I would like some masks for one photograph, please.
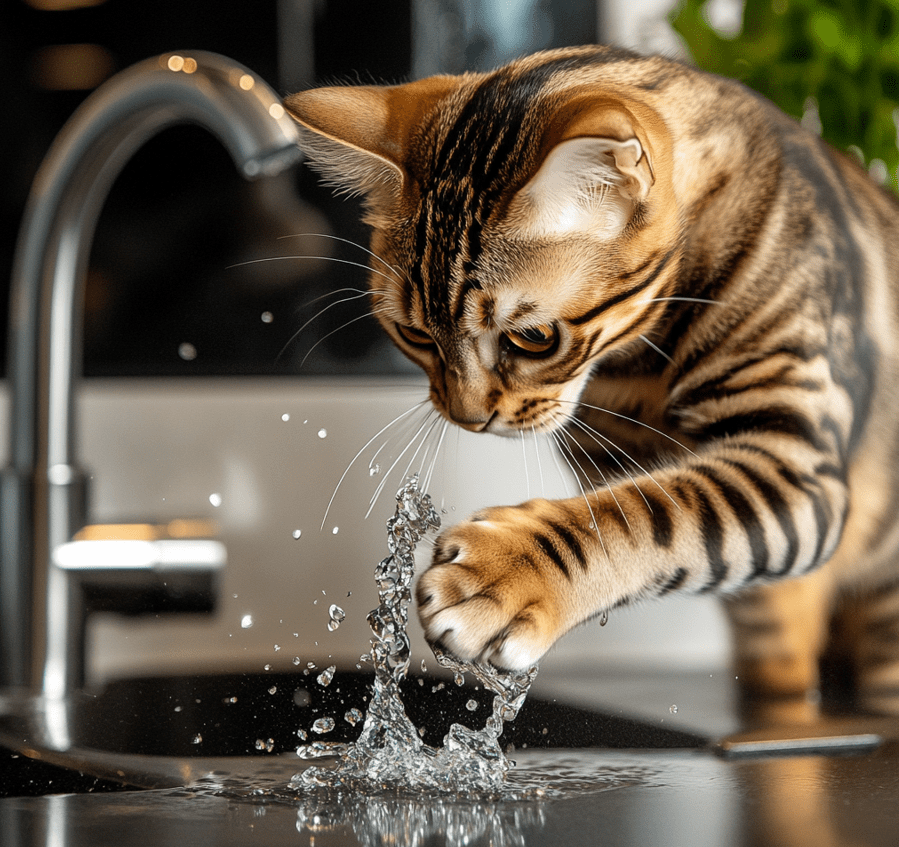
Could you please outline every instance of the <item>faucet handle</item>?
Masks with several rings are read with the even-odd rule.
[[[210,538],[184,537],[186,532],[214,529],[214,524],[206,521],[179,521],[160,526],[144,524],[106,525],[86,527],[70,542],[57,546],[52,555],[54,564],[79,583],[82,588],[86,612],[104,611],[132,615],[214,611],[219,576],[227,561],[226,548],[221,542]],[[172,530],[179,535],[171,537]]]

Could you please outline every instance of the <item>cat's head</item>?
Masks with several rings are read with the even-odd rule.
[[[301,127],[302,145],[314,167],[340,191],[365,196],[367,221],[373,228],[372,310],[400,349],[429,374],[432,401],[443,416],[468,429],[508,435],[556,429],[569,417],[596,361],[632,350],[660,314],[677,227],[670,185],[671,138],[656,112],[617,85],[597,84],[596,50],[543,53],[491,73],[433,77],[404,85],[319,88],[288,97],[284,103]]]

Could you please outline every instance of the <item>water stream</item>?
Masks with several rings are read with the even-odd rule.
[[[399,686],[409,671],[411,651],[407,628],[415,547],[427,532],[438,529],[441,522],[428,494],[419,490],[417,475],[408,478],[398,493],[396,511],[387,523],[387,544],[390,554],[377,565],[375,576],[380,603],[368,616],[371,633],[371,660],[375,669],[374,689],[359,739],[350,745],[316,740],[297,748],[298,756],[307,759],[338,757],[334,766],[312,766],[294,776],[290,786],[298,791],[312,787],[345,788],[363,792],[391,788],[445,792],[499,792],[513,763],[505,756],[499,742],[504,722],[515,718],[537,673],[537,667],[521,672],[501,672],[489,665],[462,663],[436,652],[438,663],[452,671],[458,681],[470,672],[495,695],[491,714],[482,730],[475,730],[453,723],[440,748],[426,745],[404,709]]]

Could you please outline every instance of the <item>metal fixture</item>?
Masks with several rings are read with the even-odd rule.
[[[110,80],[85,101],[59,134],[37,175],[22,224],[12,278],[9,370],[12,402],[10,463],[0,477],[0,688],[56,700],[81,687],[84,681],[85,590],[95,576],[103,584],[127,582],[133,593],[146,587],[146,577],[158,571],[152,560],[137,568],[127,556],[118,567],[101,558],[93,568],[90,558],[69,548],[56,555],[87,522],[87,475],[77,462],[74,393],[81,364],[84,277],[96,222],[111,185],[129,158],[146,140],[168,126],[184,123],[200,124],[225,144],[242,175],[252,178],[279,172],[299,159],[295,126],[272,90],[252,72],[218,55],[201,52],[162,55],[129,68]],[[187,581],[196,579],[196,559],[205,560],[209,574],[222,559],[205,547],[194,556],[180,547]],[[178,566],[168,572],[175,579]]]

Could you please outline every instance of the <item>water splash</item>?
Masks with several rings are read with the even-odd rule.
[[[495,695],[492,712],[483,730],[476,731],[457,724],[451,726],[441,749],[427,746],[404,710],[399,685],[407,674],[412,656],[407,628],[416,545],[427,532],[440,527],[440,519],[428,495],[418,490],[418,475],[409,478],[397,494],[397,510],[387,524],[387,543],[390,554],[374,569],[380,604],[367,616],[372,636],[371,660],[375,668],[374,689],[359,739],[352,745],[327,745],[318,741],[297,750],[304,759],[337,754],[341,757],[333,768],[311,767],[293,777],[291,787],[298,790],[312,787],[365,789],[391,787],[416,790],[428,789],[446,792],[498,790],[512,764],[503,753],[498,740],[505,722],[515,717],[538,670],[503,673],[488,665],[461,663],[435,650],[438,663],[452,671],[458,683],[465,680],[463,674],[470,672]]]

